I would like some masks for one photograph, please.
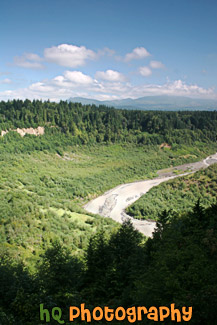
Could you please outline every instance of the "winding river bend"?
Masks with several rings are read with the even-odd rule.
[[[156,225],[155,221],[139,220],[132,217],[126,214],[125,209],[137,200],[143,195],[148,192],[151,188],[171,179],[193,173],[201,169],[206,168],[211,165],[217,162],[217,153],[206,158],[202,161],[186,164],[171,168],[167,170],[161,170],[157,172],[159,176],[150,180],[140,181],[120,185],[108,191],[102,195],[95,199],[87,203],[84,207],[87,211],[96,214],[98,214],[104,217],[108,217],[120,223],[127,219],[131,220],[135,228],[137,229],[146,236],[151,237]],[[173,173],[178,171],[180,174],[178,175]]]

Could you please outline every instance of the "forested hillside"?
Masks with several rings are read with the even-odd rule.
[[[0,131],[10,131],[0,137],[0,284],[1,291],[0,323],[4,325],[36,325],[45,324],[38,319],[40,302],[47,308],[58,306],[64,309],[64,318],[67,324],[68,306],[85,303],[91,308],[97,305],[121,306],[169,304],[173,302],[180,306],[194,305],[193,324],[214,324],[212,311],[217,302],[216,273],[216,215],[215,197],[216,187],[216,165],[187,177],[155,188],[147,194],[147,201],[139,201],[136,209],[132,209],[132,214],[160,220],[153,239],[148,239],[133,229],[131,224],[127,223],[121,226],[110,219],[87,213],[83,208],[85,203],[119,184],[156,177],[158,170],[200,160],[217,151],[217,112],[152,112],[132,111],[63,102],[58,103],[24,100],[0,102]],[[18,128],[38,128],[45,127],[45,133],[39,136],[27,134],[23,137],[14,130]],[[207,210],[194,203],[203,195],[201,203]]]
[[[0,292],[3,298],[0,312],[1,324],[20,324],[31,325],[45,324],[39,318],[39,304],[44,303],[44,308],[61,307],[63,314],[61,320],[70,325],[68,313],[69,306],[78,306],[85,301],[86,307],[91,310],[96,306],[107,306],[111,308],[135,306],[168,306],[174,302],[177,309],[183,306],[193,306],[193,312],[190,324],[215,324],[216,315],[215,308],[217,301],[217,205],[204,210],[197,204],[191,212],[177,214],[168,224],[168,213],[162,214],[154,237],[144,244],[143,236],[133,229],[130,223],[123,224],[120,229],[111,235],[107,232],[99,231],[90,241],[83,259],[71,255],[69,251],[56,242],[42,255],[34,274],[29,273],[25,266],[10,259],[6,256],[1,260],[0,269],[0,279],[1,283]],[[147,319],[144,314],[144,324],[150,324],[157,323]],[[74,323],[79,324],[83,323],[79,317]],[[165,320],[164,324],[171,324],[175,322]],[[50,324],[57,324],[51,318]],[[122,324],[130,324],[126,319]],[[105,324],[104,320],[96,323]],[[118,324],[114,320],[113,324]]]
[[[143,196],[127,209],[127,213],[135,218],[142,219],[147,219],[151,218],[157,220],[160,213],[164,210],[183,211],[190,210],[199,199],[202,206],[207,207],[217,202],[217,164],[214,164],[206,169],[187,176],[171,180],[151,189],[147,194]]]
[[[46,134],[55,138],[54,142],[59,145],[74,144],[80,144],[108,142],[131,142],[145,144],[159,144],[165,141],[169,143],[189,144],[197,140],[205,142],[210,141],[216,141],[217,125],[217,112],[148,112],[140,111],[118,110],[102,106],[98,107],[89,105],[83,106],[78,103],[69,103],[61,101],[60,103],[34,101],[24,100],[26,101],[14,100],[15,101],[0,102],[0,130],[7,130],[17,128],[47,126]],[[41,149],[52,147],[52,144],[44,139],[41,145]],[[59,132],[62,132],[61,140],[58,140]],[[36,149],[38,149],[38,139],[37,144],[32,146]]]

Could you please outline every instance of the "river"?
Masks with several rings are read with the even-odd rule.
[[[193,173],[203,168],[206,168],[211,165],[217,162],[217,152],[216,154],[209,156],[203,160],[198,162],[186,164],[171,168],[170,171],[165,172],[164,170],[158,171],[158,177],[152,179],[134,182],[120,185],[106,192],[102,195],[95,199],[87,203],[84,207],[86,211],[96,214],[98,214],[104,217],[108,217],[120,223],[127,219],[131,220],[135,228],[148,237],[152,237],[152,234],[156,226],[156,221],[139,220],[132,217],[126,214],[125,209],[137,200],[155,186],[159,185],[161,183],[177,177],[179,177]],[[180,174],[174,176],[174,171],[178,171]]]

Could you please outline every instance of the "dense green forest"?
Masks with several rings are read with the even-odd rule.
[[[139,144],[160,144],[164,142],[171,144],[191,144],[196,141],[208,142],[209,141],[216,141],[217,125],[217,112],[154,112],[119,110],[102,106],[98,107],[89,105],[83,106],[78,103],[70,103],[61,101],[60,103],[23,100],[15,100],[6,102],[0,102],[0,131],[18,128],[46,126],[46,136],[42,139],[35,139],[30,148],[26,141],[22,146],[19,142],[17,136],[17,142],[16,152],[23,151],[52,149],[54,150],[67,145],[80,144],[89,144],[107,142],[131,142]],[[8,142],[9,135],[5,135],[1,141],[1,147]],[[11,150],[6,144],[4,149]]]
[[[29,267],[34,268],[35,260],[56,238],[65,246],[76,252],[85,248],[92,233],[100,226],[107,227],[112,230],[116,225],[112,220],[90,215],[81,207],[89,200],[122,183],[155,177],[157,171],[170,165],[177,165],[194,160],[198,160],[217,150],[214,144],[201,145],[196,148],[189,146],[181,146],[172,150],[161,149],[157,146],[139,146],[132,144],[117,144],[105,145],[99,144],[92,146],[73,147],[62,156],[54,153],[37,151],[30,153],[5,153],[0,156],[0,194],[1,226],[0,230],[1,250],[6,251],[16,259],[22,259]]]
[[[0,131],[12,130],[0,138],[0,280],[1,299],[0,308],[0,323],[6,325],[45,324],[39,321],[39,304],[44,302],[45,308],[58,306],[64,309],[64,320],[68,319],[67,309],[69,305],[78,305],[84,302],[91,308],[97,305],[122,306],[167,304],[174,302],[178,306],[194,305],[192,324],[214,324],[213,306],[217,304],[216,253],[217,208],[215,204],[217,166],[213,166],[189,176],[166,183],[154,188],[129,209],[133,216],[160,220],[153,239],[148,239],[133,229],[129,222],[121,226],[110,219],[87,213],[82,206],[91,199],[120,184],[155,177],[158,170],[200,160],[217,151],[217,112],[151,112],[123,110],[62,102],[58,103],[26,100],[0,101]],[[22,137],[12,129],[45,127],[44,136],[27,135]],[[195,202],[201,198],[201,206]]]
[[[160,217],[158,227],[153,238],[144,243],[143,236],[135,230],[129,222],[122,225],[120,229],[112,234],[102,230],[96,233],[90,240],[83,258],[76,256],[71,256],[70,251],[56,242],[40,257],[35,274],[30,273],[23,263],[18,263],[6,256],[1,261],[0,274],[2,302],[1,319],[1,324],[38,324],[45,324],[39,320],[39,306],[41,302],[48,309],[58,306],[62,309],[62,320],[69,324],[68,312],[69,306],[77,306],[85,302],[90,311],[95,306],[108,306],[112,308],[119,306],[125,307],[138,305],[143,306],[169,306],[171,302],[175,303],[176,307],[193,306],[193,317],[189,324],[215,324],[216,317],[215,308],[217,301],[217,206],[215,205],[204,210],[197,203],[193,210],[187,213],[175,214],[168,223],[169,213],[163,213]],[[144,323],[156,323],[145,319]],[[85,323],[78,319],[75,324]],[[52,318],[50,324],[57,324]],[[166,320],[164,324],[175,323]],[[122,324],[130,324],[127,320]],[[104,324],[104,321],[98,323]]]
[[[204,170],[201,170],[193,174],[183,177],[171,180],[151,189],[148,193],[143,196],[127,209],[127,213],[135,218],[142,219],[147,219],[151,218],[156,220],[162,210],[171,210],[178,211],[190,210],[199,199],[202,207],[207,207],[216,202],[217,196],[217,163]]]

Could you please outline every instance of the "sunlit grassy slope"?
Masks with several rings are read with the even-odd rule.
[[[87,214],[82,207],[84,203],[111,188],[122,183],[154,177],[157,170],[164,168],[198,160],[216,151],[216,146],[197,143],[194,147],[180,146],[175,146],[170,149],[161,149],[157,146],[140,146],[132,144],[121,145],[121,144],[73,147],[61,156],[55,153],[43,152],[33,152],[29,154],[14,154],[4,153],[0,159],[0,195],[1,227],[0,233],[1,245],[2,254],[8,253],[17,259],[24,259],[26,264],[33,265],[38,256],[56,239],[69,248],[75,253],[85,248],[91,235],[100,227],[113,231],[118,226],[112,220]]]
[[[179,212],[190,211],[199,199],[200,203],[203,207],[208,207],[212,204],[215,204],[217,199],[217,163],[205,169],[198,172],[163,183],[158,186],[153,188],[127,209],[128,214],[129,214],[135,218],[144,219],[158,219],[158,216],[165,210],[172,210],[175,212]]]

